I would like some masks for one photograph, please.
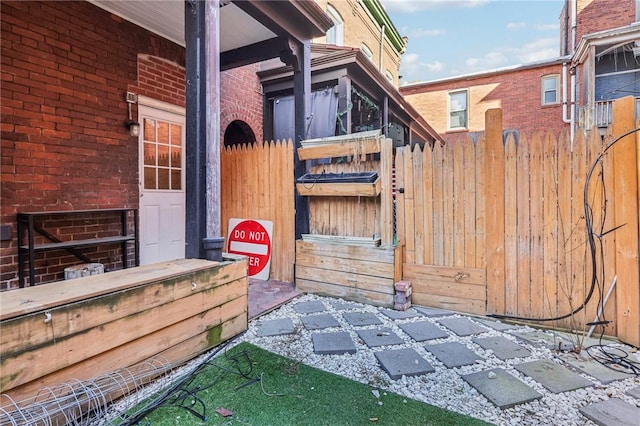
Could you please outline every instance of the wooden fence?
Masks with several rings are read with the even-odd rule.
[[[397,177],[397,237],[405,246],[403,276],[414,283],[414,303],[480,313],[489,313],[537,319],[562,316],[580,307],[591,290],[592,265],[586,236],[584,186],[588,169],[603,150],[602,139],[595,129],[588,137],[579,132],[572,144],[566,133],[558,137],[537,133],[503,138],[501,110],[491,110],[487,112],[485,133],[474,142],[470,138],[442,146],[397,150],[395,162]],[[598,303],[617,275],[617,283],[604,311],[605,317],[613,321],[605,331],[635,345],[640,345],[640,302],[638,245],[639,153],[636,133],[623,139],[604,155],[601,165],[596,167],[587,194],[596,233],[603,234],[617,226],[623,227],[602,236],[602,252],[597,248],[596,268],[598,281],[587,307],[575,315],[548,324],[575,329],[589,329],[585,324],[595,319]],[[618,100],[614,106],[614,122],[610,130],[614,136],[634,128],[633,97]],[[614,138],[606,137],[605,144]]]
[[[291,141],[287,142],[268,142],[257,144],[227,147],[221,151],[221,200],[222,234],[228,238],[228,222],[230,218],[269,220],[273,222],[272,255],[270,279],[293,282],[293,267],[295,256],[295,227],[293,147]]]

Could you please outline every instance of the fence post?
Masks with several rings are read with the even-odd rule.
[[[505,261],[504,252],[505,234],[504,211],[505,196],[504,189],[505,164],[502,122],[502,109],[488,109],[485,114],[485,139],[486,143],[484,168],[485,184],[486,238],[485,246],[487,253],[487,314],[505,314]]]
[[[615,242],[616,254],[615,265],[618,278],[617,287],[617,314],[618,338],[623,341],[635,346],[640,346],[640,299],[639,228],[638,203],[634,196],[638,191],[638,161],[636,144],[638,135],[631,134],[619,141],[612,148],[614,183],[614,210],[615,226],[625,225],[615,233]],[[613,114],[612,133],[615,138],[635,128],[635,99],[630,96],[615,101],[613,107]]]
[[[393,205],[392,182],[393,154],[393,140],[381,137],[380,142],[380,155],[381,159],[380,164],[381,194],[381,216],[380,220],[381,236],[381,242],[383,246],[389,246],[393,245]]]

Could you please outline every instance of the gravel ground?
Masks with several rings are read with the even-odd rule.
[[[640,385],[640,377],[632,377],[605,385],[596,382],[595,386],[558,394],[551,393],[542,386],[513,368],[514,364],[543,359],[558,361],[557,353],[546,347],[536,346],[518,342],[531,351],[531,357],[502,361],[471,342],[471,337],[459,337],[453,334],[445,339],[433,340],[428,343],[457,342],[467,344],[487,359],[468,366],[452,369],[448,369],[429,352],[424,349],[424,342],[420,343],[414,341],[384,315],[377,315],[385,323],[381,326],[390,328],[405,340],[403,345],[394,345],[392,349],[413,348],[437,370],[433,373],[415,377],[404,377],[395,382],[379,367],[373,350],[362,343],[351,325],[342,319],[331,303],[337,300],[306,294],[249,323],[249,330],[237,340],[246,341],[273,352],[304,363],[375,387],[383,391],[387,390],[418,400],[500,425],[594,425],[577,411],[582,406],[616,397],[634,405],[640,405],[637,400],[625,394],[627,390]],[[349,331],[358,350],[356,354],[334,355],[318,355],[314,353],[310,330],[306,330],[299,319],[300,315],[292,308],[298,302],[320,300],[341,324],[340,329],[334,328],[319,331]],[[504,410],[499,409],[464,381],[460,376],[496,367],[504,368],[543,395],[541,399]],[[260,321],[279,318],[291,318],[296,326],[296,332],[290,335],[262,337],[256,335],[257,325]],[[383,308],[358,304],[357,311],[379,313]],[[501,336],[517,341],[510,334],[492,330],[481,336]],[[432,320],[423,316],[404,320],[404,322]],[[630,354],[640,362],[640,353]],[[520,326],[521,330],[534,330],[526,326]],[[379,346],[375,351],[387,349]]]

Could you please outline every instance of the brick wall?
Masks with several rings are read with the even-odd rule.
[[[537,130],[550,131],[557,134],[567,126],[562,120],[562,105],[541,106],[541,78],[547,75],[562,74],[562,65],[548,65],[491,75],[462,78],[402,87],[401,92],[431,126],[447,140],[452,140],[468,132],[447,131],[448,105],[448,92],[458,89],[469,89],[469,132],[484,131],[484,115],[489,108],[503,108],[503,128],[514,129],[530,133]]]
[[[583,35],[628,25],[636,21],[636,0],[582,0],[578,2],[578,13],[576,33],[576,43],[578,43]]]
[[[315,0],[326,11],[327,4],[331,4],[340,14],[344,21],[344,46],[360,48],[363,41],[370,48],[373,54],[373,62],[377,68],[379,67],[381,34],[379,26],[369,15],[362,4],[355,0],[336,0],[332,1],[324,0]],[[394,85],[398,85],[398,80],[400,60],[400,54],[393,48],[389,42],[385,39],[383,46],[383,57],[381,73],[384,75],[386,70],[389,70],[393,77],[394,81]],[[326,43],[326,37],[322,37],[314,41],[320,43]]]
[[[0,242],[0,290],[16,286],[17,263],[16,248],[16,212],[21,211],[41,211],[138,206],[138,139],[130,137],[123,123],[128,118],[124,92],[128,90],[184,106],[184,77],[177,74],[185,62],[184,49],[86,2],[68,2],[2,1],[0,5],[2,50],[1,127],[1,223],[12,225],[13,240]],[[39,280],[61,276],[64,264],[53,267],[50,259]],[[107,249],[96,258],[117,263],[118,257]],[[138,82],[138,65],[142,76]]]
[[[257,141],[263,141],[263,102],[262,87],[259,79],[256,73],[260,64],[253,64],[220,73],[220,92],[221,106],[220,119],[221,141],[223,141],[224,136],[224,132],[229,124],[236,120],[240,120],[246,123],[253,131]]]

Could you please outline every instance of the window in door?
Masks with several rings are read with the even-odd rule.
[[[182,149],[181,145],[182,125],[144,117],[143,124],[144,166],[144,190],[182,190]]]

